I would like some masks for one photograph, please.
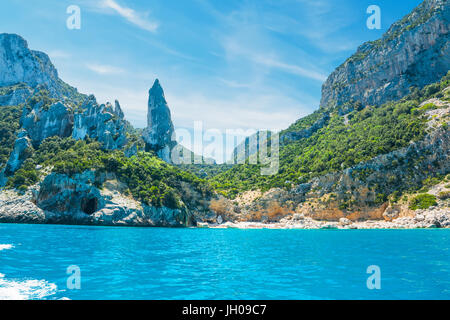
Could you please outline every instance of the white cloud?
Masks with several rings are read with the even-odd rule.
[[[49,57],[52,59],[66,59],[71,57],[71,54],[67,52],[59,50],[56,50],[48,52]]]
[[[195,93],[188,95],[177,96],[166,92],[168,103],[171,109],[172,117],[176,129],[191,129],[196,121],[201,121],[204,132],[211,130],[218,130],[224,137],[228,130],[241,130],[245,131],[250,130],[256,131],[261,130],[268,130],[279,131],[286,128],[298,119],[308,114],[311,107],[302,104],[289,97],[275,93],[254,95],[250,94],[243,94],[231,97],[225,100],[217,97]],[[220,164],[230,158],[236,144],[228,145],[227,143],[224,150],[217,150],[219,152],[212,157]],[[192,145],[188,144],[183,144],[189,148],[195,147],[195,141],[191,141]],[[203,147],[209,143],[204,142]],[[245,138],[241,136],[241,140]],[[238,143],[242,141],[235,141]]]
[[[220,77],[216,79],[218,80],[227,86],[231,88],[242,88],[249,89],[253,86],[252,85],[251,83],[242,83],[232,80],[221,78]]]
[[[231,36],[224,39],[221,44],[225,51],[227,57],[232,58],[238,57],[239,58],[245,58],[248,62],[257,64],[271,69],[275,69],[299,76],[322,82],[326,80],[327,76],[319,71],[315,68],[308,65],[302,66],[286,62],[281,59],[276,52],[271,51],[258,48],[258,44],[252,44],[251,40],[243,41],[240,34],[237,36]]]
[[[152,32],[156,32],[159,26],[158,22],[148,20],[148,19],[134,10],[130,8],[122,6],[113,0],[102,0],[101,6],[105,8],[111,9],[131,23],[135,25],[144,30]]]
[[[202,121],[205,127],[216,129],[223,131],[227,129],[251,129],[260,130],[264,129],[277,130],[284,129],[301,117],[307,114],[311,107],[306,106],[291,98],[282,95],[272,94],[260,94],[256,95],[248,94],[242,94],[225,99],[223,99],[198,93],[179,96],[166,92],[167,100],[172,112],[173,121],[177,127],[192,127],[195,121]]]
[[[117,74],[124,73],[124,70],[120,68],[108,65],[94,64],[87,64],[86,67],[90,70],[98,74],[103,75]]]
[[[286,71],[286,72],[319,81],[325,81],[327,78],[327,76],[321,73],[311,69],[307,69],[300,66],[295,65],[286,63],[282,61],[278,61],[273,59],[262,56],[255,56],[254,59],[259,63],[268,67],[275,68]]]

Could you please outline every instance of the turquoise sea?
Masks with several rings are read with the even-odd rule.
[[[354,230],[350,231],[316,230],[245,230],[137,228],[0,224],[0,299],[248,299],[450,299],[450,230]],[[367,286],[367,268],[373,264],[380,268],[381,289],[369,290]],[[80,289],[67,289],[68,266],[76,266],[80,272]]]

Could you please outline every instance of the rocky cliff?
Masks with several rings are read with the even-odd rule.
[[[450,138],[448,127],[450,120],[450,102],[440,101],[435,99],[431,101],[441,108],[426,112],[430,133],[422,140],[405,147],[358,164],[350,168],[311,179],[306,183],[295,186],[289,190],[274,188],[266,192],[250,191],[242,193],[233,201],[223,199],[218,203],[213,201],[213,206],[227,221],[280,222],[284,227],[305,228],[343,227],[370,228],[370,226],[358,222],[371,220],[374,228],[406,228],[443,227],[450,228],[450,218],[448,182],[450,175],[441,182],[437,179],[425,189],[420,189],[419,193],[428,193],[433,197],[442,198],[427,210],[415,210],[409,205],[412,197],[407,190],[413,190],[431,177],[445,177],[450,171]],[[375,221],[385,221],[393,223],[375,223]],[[431,102],[425,101],[422,106]],[[323,223],[323,220],[332,224]]]
[[[411,13],[398,22],[392,25],[380,40],[366,43],[360,46],[355,54],[348,59],[332,73],[323,85],[322,92],[321,108],[343,107],[350,102],[359,102],[365,105],[380,105],[388,101],[397,100],[411,92],[412,87],[422,88],[426,85],[436,82],[446,74],[450,67],[449,23],[450,15],[450,3],[446,0],[426,0]]]
[[[131,128],[129,124],[124,118],[124,114],[117,100],[114,107],[109,103],[99,105],[93,95],[89,96],[81,94],[74,88],[59,79],[57,71],[46,54],[41,52],[30,50],[26,41],[20,36],[13,34],[0,34],[0,106],[24,105],[20,121],[21,131],[18,136],[8,162],[0,175],[1,186],[6,182],[4,175],[9,176],[19,169],[32,148],[36,148],[47,138],[56,136],[64,138],[69,137],[79,140],[89,137],[100,141],[105,149],[112,150],[124,147],[127,142],[126,131]]]
[[[17,223],[62,224],[121,226],[177,227],[190,226],[195,224],[197,213],[184,208],[176,209],[165,207],[150,206],[124,195],[129,186],[117,181],[115,174],[109,173],[97,174],[93,171],[87,171],[72,177],[62,174],[50,174],[38,185],[32,187],[24,194],[18,194],[11,190],[0,193],[0,223]],[[103,185],[103,188],[98,188],[97,185]]]
[[[76,89],[66,84],[58,77],[58,73],[47,54],[29,49],[28,44],[23,38],[15,34],[10,34],[2,33],[0,36],[0,87],[12,87],[13,90],[7,94],[0,94],[0,105],[17,105],[25,102],[27,98],[31,96],[33,89],[40,85],[45,86],[50,93],[52,97],[61,99],[70,98],[74,99],[80,96]],[[20,88],[13,87],[20,85]]]
[[[322,108],[309,116],[299,120],[281,133],[279,174],[272,176],[261,176],[257,166],[244,164],[218,170],[216,166],[211,166],[213,173],[209,182],[171,165],[171,152],[177,146],[170,111],[160,83],[157,79],[149,92],[147,128],[142,132],[131,129],[118,102],[98,104],[94,96],[82,95],[59,79],[56,71],[45,54],[29,50],[24,39],[13,35],[1,35],[0,50],[0,85],[0,104],[22,104],[23,108],[12,152],[0,176],[0,185],[7,185],[9,189],[0,192],[0,222],[55,223],[174,227],[238,221],[278,222],[284,220],[285,225],[307,228],[337,226],[346,227],[450,227],[449,193],[450,153],[450,84],[448,38],[448,4],[446,0],[426,0],[408,16],[392,26],[381,40],[365,44],[329,77],[323,88]],[[243,160],[256,153],[260,145],[250,136],[234,154],[237,159]],[[377,224],[355,225],[368,219],[377,220]],[[17,128],[20,107],[16,107]],[[411,90],[411,86],[424,89]]]
[[[192,225],[209,213],[208,200],[211,196],[208,186],[193,175],[189,175],[156,158],[152,153],[143,153],[144,145],[166,161],[170,162],[170,151],[177,145],[173,138],[174,130],[169,109],[160,83],[157,79],[149,92],[148,115],[148,126],[144,133],[133,128],[126,119],[119,102],[100,104],[93,95],[88,96],[81,94],[58,78],[58,73],[46,54],[28,49],[27,42],[18,35],[0,34],[0,108],[17,111],[5,113],[10,120],[13,113],[19,131],[3,132],[11,142],[10,134],[14,134],[16,139],[7,162],[0,173],[0,187],[8,186],[0,192],[0,222],[56,223],[77,224],[180,227]],[[20,107],[23,111],[18,119]]]
[[[171,118],[171,113],[164,95],[164,92],[157,78],[149,92],[147,123],[147,127],[144,131],[143,138],[147,145],[148,149],[155,151],[158,155],[161,158],[165,161],[171,163],[171,158],[170,153],[172,149],[176,144],[174,133],[174,127]]]
[[[323,86],[323,94],[320,109],[308,116],[298,120],[287,129],[280,132],[280,171],[272,177],[259,177],[259,166],[239,165],[211,177],[211,181],[225,197],[212,203],[212,207],[234,226],[236,221],[257,222],[278,222],[284,219],[283,226],[294,225],[300,228],[324,227],[320,221],[331,222],[336,227],[342,218],[341,228],[356,224],[360,221],[375,220],[384,222],[355,226],[366,227],[450,227],[449,191],[450,171],[449,115],[450,111],[450,53],[448,37],[450,10],[448,0],[425,0],[412,13],[393,25],[380,40],[363,44],[354,55],[332,73]],[[243,145],[241,155],[240,159],[248,159],[258,148],[255,138],[252,149],[250,136]],[[422,212],[416,208],[415,202],[421,202]]]
[[[75,113],[72,137],[77,140],[83,139],[87,136],[91,138],[96,139],[102,143],[104,148],[109,150],[120,149],[127,143],[126,132],[126,128],[127,124],[124,120],[124,115],[118,101],[115,102],[115,106],[114,110],[110,103],[99,105],[96,101],[95,97],[91,95],[82,106],[80,111]]]

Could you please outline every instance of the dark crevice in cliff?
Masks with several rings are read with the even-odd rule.
[[[91,215],[97,211],[98,209],[98,202],[97,198],[87,198],[83,199],[81,206],[83,212],[89,215]]]

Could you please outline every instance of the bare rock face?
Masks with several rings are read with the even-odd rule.
[[[20,85],[3,88],[2,92],[0,94],[0,106],[13,106],[18,105],[24,102],[32,95],[33,91],[31,88],[26,85],[22,84],[18,84]]]
[[[72,138],[79,140],[84,139],[87,135],[91,138],[96,139],[102,143],[104,148],[110,150],[121,148],[127,143],[125,122],[123,119],[123,113],[118,102],[116,102],[114,111],[110,103],[98,105],[95,98],[92,94],[82,107],[82,111],[74,114],[74,126],[72,134]]]
[[[33,143],[34,146],[38,146],[46,138],[54,136],[65,137],[70,137],[72,133],[73,123],[73,112],[71,107],[67,106],[60,102],[56,102],[47,108],[43,108],[41,104],[38,103],[30,112],[25,107],[21,120],[22,127],[28,134]]]
[[[8,176],[15,172],[15,171],[19,169],[22,164],[26,159],[28,155],[29,150],[32,149],[32,145],[31,141],[28,137],[26,131],[22,130],[18,135],[18,137],[15,142],[13,150],[11,154],[4,170],[5,171],[1,173]]]
[[[41,84],[45,84],[50,88],[55,88],[58,80],[58,74],[47,55],[41,52],[30,50],[26,41],[20,36],[13,34],[6,34],[0,34],[0,70],[2,70],[0,77],[0,86],[7,86],[19,83],[25,83],[33,87]]]
[[[45,223],[79,224],[98,225],[143,226],[179,227],[192,225],[193,213],[185,209],[173,209],[165,207],[155,207],[146,205],[122,194],[115,189],[110,187],[118,182],[113,174],[97,174],[93,171],[87,171],[72,177],[62,174],[50,174],[42,181],[33,195],[32,202],[36,204],[36,209],[45,213],[44,219]],[[103,184],[104,188],[100,190],[95,186]],[[23,215],[20,210],[17,214],[19,218]],[[0,221],[2,221],[2,212],[0,208]],[[11,220],[11,214],[8,215]]]
[[[38,208],[32,201],[32,197],[31,192],[28,192],[23,195],[20,195],[15,192],[10,190],[11,191],[5,191],[0,194],[0,223],[19,223],[40,224],[45,223],[45,214],[42,209]]]
[[[0,33],[0,106],[13,105],[18,105],[26,102],[33,94],[33,90],[40,86],[48,91],[51,98],[55,98],[65,103],[67,99],[77,104],[86,97],[79,93],[76,88],[72,87],[61,80],[58,76],[57,70],[52,63],[48,55],[42,52],[30,50],[26,41],[20,35],[12,34]]]
[[[359,102],[365,105],[380,105],[386,102],[396,100],[410,93],[411,87],[422,87],[440,80],[450,68],[449,22],[450,12],[450,6],[448,0],[426,0],[411,13],[393,25],[380,40],[366,43],[359,47],[357,52],[331,74],[323,86],[322,93],[321,108],[341,107],[350,102]]]
[[[160,158],[167,162],[171,163],[170,152],[176,144],[174,137],[174,127],[171,118],[171,113],[164,95],[164,92],[158,79],[156,79],[153,86],[149,92],[148,112],[147,119],[147,127],[144,131],[143,138],[147,145],[148,149],[155,151]]]
[[[27,155],[26,151],[30,144],[34,147],[38,147],[42,141],[49,137],[56,136],[63,138],[70,137],[77,139],[83,139],[88,136],[101,142],[104,148],[110,150],[121,148],[127,144],[126,132],[131,126],[124,118],[124,114],[118,100],[113,107],[110,103],[98,105],[94,96],[89,97],[80,93],[74,88],[59,79],[57,71],[45,53],[30,50],[26,41],[20,36],[13,34],[0,34],[0,106],[25,104],[20,122],[23,131],[17,140],[8,165],[0,178],[0,186],[4,185],[6,177],[12,174],[20,168]]]
[[[52,174],[46,177],[42,183],[38,192],[34,200],[38,207],[45,211],[50,211],[54,213],[58,213],[63,220],[65,215],[75,219],[77,214],[80,218],[87,217],[100,209],[105,205],[98,189],[93,185],[96,181],[95,173],[92,170],[87,172],[70,177],[66,175],[58,174]]]
[[[115,107],[114,111],[115,115],[117,115],[120,119],[124,119],[124,114],[120,105],[119,101],[117,100],[115,100]]]
[[[0,105],[17,105],[25,102],[31,95],[33,91],[28,88],[35,88],[38,86],[44,86],[50,93],[53,98],[64,98],[70,96],[79,95],[75,88],[69,86],[59,79],[57,70],[52,64],[48,55],[42,52],[30,50],[26,41],[20,35],[1,33],[0,38],[0,87],[9,87],[21,84],[21,88],[14,90],[8,94],[0,94]]]

